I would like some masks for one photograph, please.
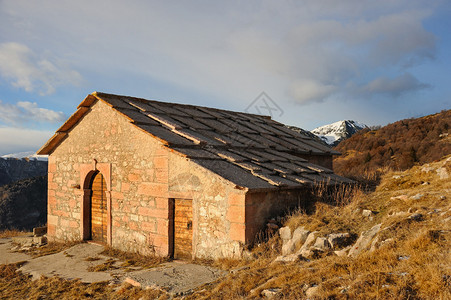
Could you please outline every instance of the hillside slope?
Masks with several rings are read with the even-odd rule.
[[[43,176],[47,174],[47,170],[48,162],[32,159],[0,158],[0,186],[13,182],[24,179],[39,176]]]
[[[421,164],[435,161],[451,153],[451,109],[440,113],[419,118],[402,120],[388,125],[376,130],[370,130],[366,129],[361,131],[339,144],[334,149],[342,153],[342,156],[338,157],[334,160],[334,171],[340,175],[359,179],[359,178],[371,176],[377,173],[381,173],[385,169],[400,170],[404,170],[417,164]]]
[[[451,211],[451,156],[440,161],[412,168],[402,172],[391,172],[385,175],[376,191],[366,194],[358,190],[339,191],[335,195],[336,205],[320,201],[309,211],[301,210],[288,217],[282,230],[271,239],[256,246],[251,253],[252,259],[245,261],[223,261],[222,265],[233,269],[227,277],[191,295],[186,299],[234,299],[238,298],[257,299],[271,296],[275,299],[451,299]],[[330,244],[331,239],[340,235],[351,237],[342,244]],[[280,256],[291,240],[296,240],[290,252]],[[323,194],[320,189],[316,195],[321,199]],[[309,232],[308,237],[301,238],[303,232]],[[305,251],[308,243],[311,250]]]
[[[5,229],[10,229],[31,230],[35,227],[46,224],[47,218],[47,176],[41,176],[17,181],[0,187],[0,230]]]

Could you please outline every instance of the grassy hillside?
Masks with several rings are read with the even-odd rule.
[[[236,262],[232,267],[240,267],[237,271],[203,291],[192,296],[192,299],[232,299],[246,297],[258,299],[263,291],[269,289],[277,291],[276,298],[295,299],[306,299],[309,289],[315,295],[310,299],[451,299],[451,201],[451,156],[446,160],[423,166],[416,166],[404,172],[391,172],[383,176],[382,181],[375,191],[367,194],[359,190],[336,193],[337,206],[319,201],[311,212],[299,211],[288,217],[284,224],[292,229],[302,226],[311,231],[317,231],[320,236],[339,232],[347,232],[358,236],[375,225],[381,223],[381,230],[372,241],[372,251],[365,251],[355,258],[335,255],[333,249],[324,252],[317,257],[286,263],[274,262],[275,258],[280,255],[281,240],[277,234],[268,242],[260,244],[253,252],[257,259],[246,262]],[[371,217],[361,214],[364,209],[371,211]]]
[[[388,125],[376,130],[364,130],[354,135],[350,138],[340,143],[335,149],[343,154],[334,160],[334,168],[335,172],[341,175],[357,179],[376,177],[387,169],[398,170],[405,170],[417,164],[421,164],[435,161],[451,153],[451,109],[440,113],[419,118],[402,120]]]

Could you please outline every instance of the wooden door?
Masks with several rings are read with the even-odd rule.
[[[174,258],[192,259],[192,250],[193,228],[192,217],[193,219],[192,206],[192,200],[188,199],[174,199],[173,204],[173,227],[174,231],[173,246]]]
[[[107,242],[107,212],[106,189],[106,183],[104,178],[101,173],[97,173],[94,177],[92,181],[92,185],[91,204],[91,239],[98,242],[105,243]]]

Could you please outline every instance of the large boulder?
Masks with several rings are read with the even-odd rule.
[[[318,232],[316,231],[312,231],[314,232],[310,232],[301,248],[300,247],[300,251],[305,250],[306,250],[312,247],[316,240],[318,236]]]
[[[299,228],[295,229],[291,238],[292,239],[285,240],[283,239],[282,251],[282,255],[287,255],[294,252],[296,248],[296,246],[300,244],[301,246],[305,242],[310,232],[302,227],[297,227]],[[289,235],[284,235],[287,236]]]
[[[315,241],[314,245],[313,243],[313,248],[323,251],[330,249],[330,245],[327,239],[328,238],[322,237],[318,237]]]
[[[371,243],[373,239],[377,234],[380,230],[382,224],[377,224],[367,231],[362,232],[362,233],[356,242],[349,251],[348,256],[352,257],[356,257],[358,255],[363,251],[368,249],[371,245]]]
[[[291,229],[287,226],[286,226],[279,229],[279,234],[284,243],[286,241],[287,241],[291,239]]]

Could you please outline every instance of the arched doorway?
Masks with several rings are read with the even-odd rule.
[[[107,188],[104,176],[100,172],[96,172],[93,176],[91,180],[90,187],[91,191],[90,202],[90,238],[94,241],[102,243],[107,243],[107,198],[106,194]]]

